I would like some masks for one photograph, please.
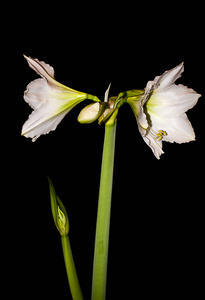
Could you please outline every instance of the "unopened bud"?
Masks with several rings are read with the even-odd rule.
[[[52,214],[53,216],[54,222],[58,230],[62,236],[64,236],[68,234],[69,230],[69,221],[67,213],[65,207],[60,199],[56,193],[55,190],[54,186],[50,178],[48,178],[49,184],[50,193],[51,205]]]
[[[89,105],[82,109],[78,117],[78,122],[82,123],[83,124],[87,124],[91,123],[95,121],[101,116],[104,111],[106,107],[106,103],[102,102],[97,102]]]

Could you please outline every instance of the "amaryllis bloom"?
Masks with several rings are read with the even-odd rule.
[[[162,141],[181,143],[189,142],[195,140],[195,134],[191,124],[189,121],[185,112],[195,106],[198,100],[201,95],[196,93],[193,89],[188,88],[182,84],[177,85],[173,83],[181,76],[181,74],[184,70],[183,63],[163,74],[163,75],[155,77],[154,81],[149,81],[144,91],[136,90],[136,96],[134,96],[134,91],[130,91],[132,95],[129,98],[129,90],[127,93],[128,96],[127,101],[130,105],[136,117],[139,130],[144,140],[152,150],[158,160],[163,152],[162,148]]]
[[[54,78],[54,69],[50,65],[36,59],[25,56],[28,63],[31,68],[37,72],[42,78],[32,81],[27,87],[27,89],[24,94],[24,99],[34,110],[31,114],[28,119],[23,126],[22,131],[22,135],[32,138],[32,141],[35,141],[40,135],[49,133],[51,130],[55,130],[57,126],[65,116],[71,109],[79,103],[87,99],[94,100],[92,101],[98,102],[100,101],[97,97],[84,93],[74,90],[58,82]]]

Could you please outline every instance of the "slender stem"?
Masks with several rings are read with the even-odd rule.
[[[66,236],[61,236],[61,240],[62,244],[64,258],[66,269],[67,274],[71,292],[73,300],[83,300],[83,297],[79,283],[77,275],[73,258],[72,252],[68,235],[64,235]]]
[[[99,194],[98,207],[97,220],[95,242],[94,260],[93,269],[92,294],[92,300],[104,300],[106,296],[106,289],[107,267],[108,252],[109,234],[110,222],[111,204],[112,184],[113,178],[114,156],[115,144],[116,124],[116,120],[113,122],[108,121],[105,126],[105,133],[103,153],[101,172],[100,187]]]
[[[87,99],[97,102],[101,102],[98,98],[98,97],[93,95],[87,94]]]

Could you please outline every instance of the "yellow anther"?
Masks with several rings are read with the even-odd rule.
[[[167,132],[163,130],[159,130],[157,134],[156,135],[158,136],[157,140],[160,141],[161,141],[164,136],[167,136]]]
[[[167,132],[163,130],[159,130],[159,133],[161,133],[165,136],[167,136]]]

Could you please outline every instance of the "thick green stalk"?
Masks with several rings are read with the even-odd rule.
[[[61,239],[63,251],[64,258],[66,269],[67,274],[71,292],[73,300],[83,300],[83,297],[79,283],[78,278],[76,271],[72,253],[69,239],[68,235],[61,235]]]
[[[92,300],[104,300],[106,296],[106,289],[107,267],[108,252],[109,236],[111,205],[112,186],[113,178],[114,157],[115,143],[116,125],[116,121],[115,117],[112,118],[105,125],[105,133],[103,153],[101,172],[100,187],[99,194],[98,207],[97,220],[95,242],[94,260],[93,269],[92,294]]]

